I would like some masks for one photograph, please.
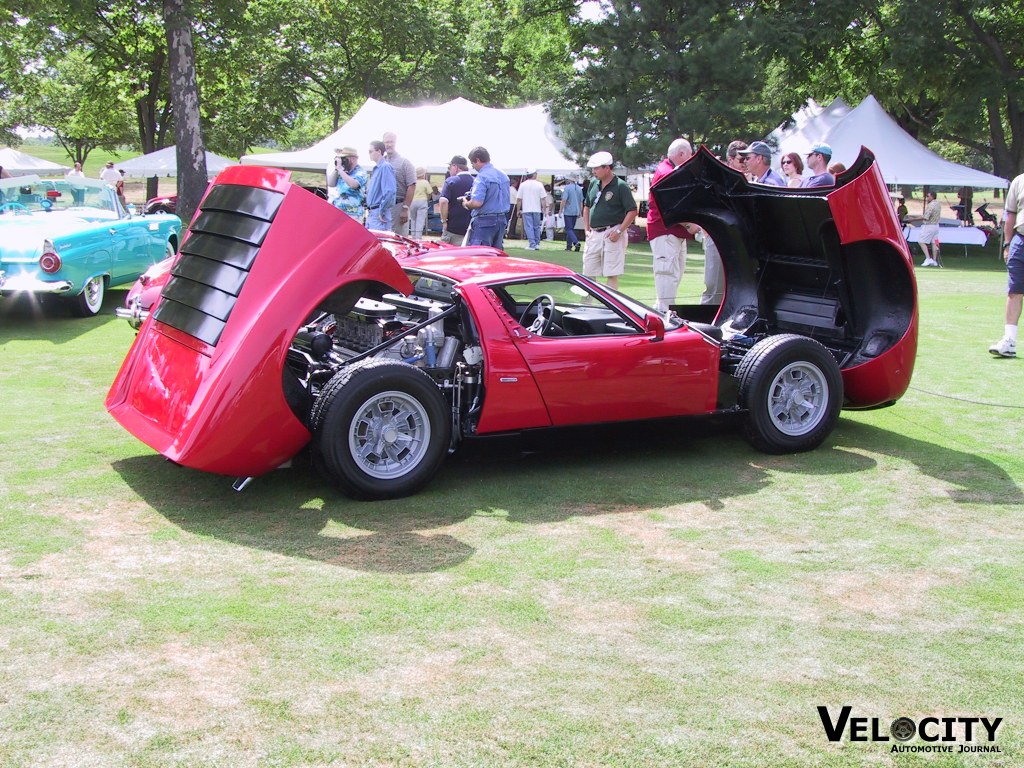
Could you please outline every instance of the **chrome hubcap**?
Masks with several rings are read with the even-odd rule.
[[[818,367],[808,362],[797,362],[789,365],[782,369],[775,378],[769,390],[768,403],[769,414],[776,428],[788,435],[796,436],[805,434],[813,429],[821,421],[825,414],[825,405],[828,399],[828,385],[824,375]]]
[[[412,470],[420,463],[429,445],[430,433],[430,423],[425,409],[417,400],[402,392],[390,391],[375,395],[364,402],[357,410],[351,423],[348,442],[351,454],[361,469],[369,475],[381,479],[390,479],[402,476]]]

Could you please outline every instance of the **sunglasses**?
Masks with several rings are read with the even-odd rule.
[[[789,159],[785,159],[781,161],[781,165],[789,165],[793,164],[793,161]]]

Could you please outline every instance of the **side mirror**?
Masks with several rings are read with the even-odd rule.
[[[664,321],[661,315],[652,312],[646,314],[644,323],[646,332],[654,337],[652,340],[656,342],[664,339],[665,333],[665,326]]]

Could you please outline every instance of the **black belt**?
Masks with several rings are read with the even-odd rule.
[[[608,225],[610,226],[598,227],[591,227],[592,231],[598,232],[602,232],[612,228],[615,226],[613,225]]]

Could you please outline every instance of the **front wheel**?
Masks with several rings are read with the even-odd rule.
[[[92,317],[99,313],[102,307],[105,291],[105,276],[99,275],[87,280],[81,292],[70,299],[72,313],[79,317]]]
[[[737,370],[739,382],[739,405],[748,411],[743,434],[754,447],[764,452],[776,454],[805,451],[818,447],[832,431],[838,419],[843,399],[843,384],[839,366],[825,347],[810,338],[790,334],[769,337],[754,345]]]
[[[426,373],[408,364],[387,360],[368,360],[341,370],[324,388],[312,410],[313,451],[323,473],[344,492],[356,498],[369,499],[396,498],[412,494],[431,479],[446,456],[450,441],[451,425],[447,403],[437,386]]]

